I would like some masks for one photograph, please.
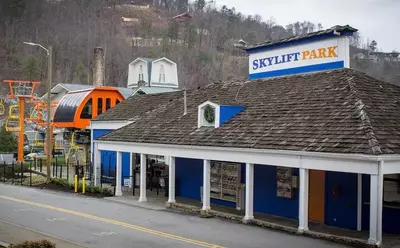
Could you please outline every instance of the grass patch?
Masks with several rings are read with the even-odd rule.
[[[56,245],[52,243],[51,242],[46,240],[41,240],[43,241],[27,241],[20,244],[12,245],[9,246],[9,248],[56,248]]]

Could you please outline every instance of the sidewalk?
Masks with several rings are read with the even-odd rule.
[[[0,241],[7,244],[16,244],[21,243],[25,241],[32,241],[47,240],[53,243],[55,243],[57,248],[80,248],[85,247],[80,245],[74,244],[70,242],[58,239],[58,238],[40,233],[15,225],[0,221]]]
[[[357,231],[333,227],[317,223],[309,222],[309,231],[302,233],[298,233],[298,220],[265,214],[259,213],[254,213],[255,219],[247,222],[244,224],[254,225],[286,232],[298,235],[304,235],[316,238],[358,247],[374,247],[367,244],[369,235],[368,231]],[[193,214],[208,218],[215,217],[226,219],[240,223],[243,223],[244,211],[217,205],[212,205],[210,210],[206,212],[201,211],[201,202],[194,200],[178,197],[176,199],[176,203],[166,205],[168,198],[164,196],[164,191],[157,195],[155,191],[147,190],[147,202],[138,202],[139,196],[139,190],[135,189],[135,196],[130,192],[124,192],[124,195],[120,197],[109,197],[104,199],[112,201],[139,207],[155,210],[164,210],[169,209],[173,211],[189,212]],[[383,247],[388,248],[400,248],[400,235],[393,235],[385,234],[383,238]]]

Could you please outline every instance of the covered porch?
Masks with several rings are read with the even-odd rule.
[[[321,209],[311,201],[313,197],[310,186],[319,179],[318,172],[335,172],[350,173],[355,175],[357,188],[357,231],[346,230],[343,235],[365,240],[370,245],[382,246],[383,179],[385,174],[400,174],[400,156],[377,156],[308,152],[229,148],[167,145],[102,141],[95,141],[94,148],[95,184],[99,184],[99,172],[102,150],[117,151],[116,175],[116,197],[123,194],[121,189],[122,153],[135,153],[140,154],[140,182],[138,202],[148,202],[148,197],[146,187],[146,154],[156,154],[167,157],[166,161],[169,167],[168,204],[172,205],[182,203],[186,205],[200,205],[202,213],[211,213],[215,210],[229,212],[233,215],[238,216],[245,222],[255,222],[271,218],[263,213],[255,213],[254,206],[255,199],[254,195],[255,189],[255,166],[269,166],[287,168],[298,170],[298,200],[296,217],[291,219],[286,223],[298,233],[329,232],[326,228],[319,230],[323,225],[311,222]],[[244,189],[244,204],[237,209],[212,204],[211,197],[211,161],[225,161],[242,164],[245,168]],[[202,172],[200,176],[202,180],[201,201],[195,201],[176,197],[176,158],[196,159],[202,161]],[[362,191],[363,175],[367,177],[369,188],[369,202],[363,202]],[[363,223],[363,214],[368,216],[368,223]],[[368,228],[367,232],[362,231],[365,224]],[[362,212],[367,204],[368,213]],[[278,217],[274,220],[286,220],[286,218]],[[333,230],[344,230],[335,228]]]

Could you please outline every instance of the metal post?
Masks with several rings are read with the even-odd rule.
[[[14,184],[15,168],[14,170],[14,162],[12,162],[12,184]]]
[[[21,187],[23,184],[23,162],[20,162],[20,169],[21,183]]]
[[[23,152],[24,144],[24,124],[25,118],[24,120],[25,108],[25,99],[24,97],[20,97],[18,98],[19,102],[19,117],[20,115],[19,122],[19,126],[20,130],[18,140],[18,157],[17,161],[19,162],[23,162],[24,160],[23,156],[24,156]]]
[[[62,178],[63,168],[62,164],[60,164],[60,178]],[[57,162],[57,157],[56,160]]]
[[[102,181],[103,171],[103,164],[99,165],[101,166],[100,171],[100,186],[102,189],[102,185],[103,179]]]
[[[67,173],[67,180],[69,183],[69,167],[68,163],[66,163]]]
[[[3,166],[4,164],[4,169],[3,167],[4,173],[3,175],[4,179],[4,184],[6,181],[6,163],[4,160]]]
[[[47,98],[47,148],[47,181],[50,182],[51,178],[50,173],[51,173],[50,169],[52,157],[52,137],[51,116],[51,98],[52,78],[52,48],[51,45],[48,49],[48,77]]]
[[[34,163],[34,167],[36,171],[37,169],[37,158],[35,158]]]
[[[32,186],[32,161],[30,161],[30,186]]]
[[[133,192],[133,196],[135,196],[136,182],[136,168],[137,167],[133,168],[133,176],[132,176],[133,178],[131,180]],[[136,157],[136,154],[135,155]]]
[[[42,159],[38,160],[40,161],[40,172],[42,172],[43,163]]]
[[[55,162],[55,177],[57,177],[58,173],[58,167],[57,160],[56,158],[54,164]]]
[[[52,174],[53,178],[55,174],[55,169],[54,162],[52,162]]]

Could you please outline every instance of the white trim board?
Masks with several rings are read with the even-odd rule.
[[[119,129],[123,127],[132,123],[134,122],[132,121],[91,121],[91,129],[95,130],[96,129],[107,129],[114,130]]]
[[[378,172],[378,162],[384,160],[395,160],[400,161],[400,156],[380,156],[353,154],[340,154],[312,152],[273,150],[249,149],[218,147],[184,146],[160,144],[134,143],[124,142],[96,141],[98,144],[98,150],[110,150],[126,152],[130,152],[187,158],[228,161],[233,162],[261,164],[297,168],[301,168],[341,172],[372,174],[376,175]]]

